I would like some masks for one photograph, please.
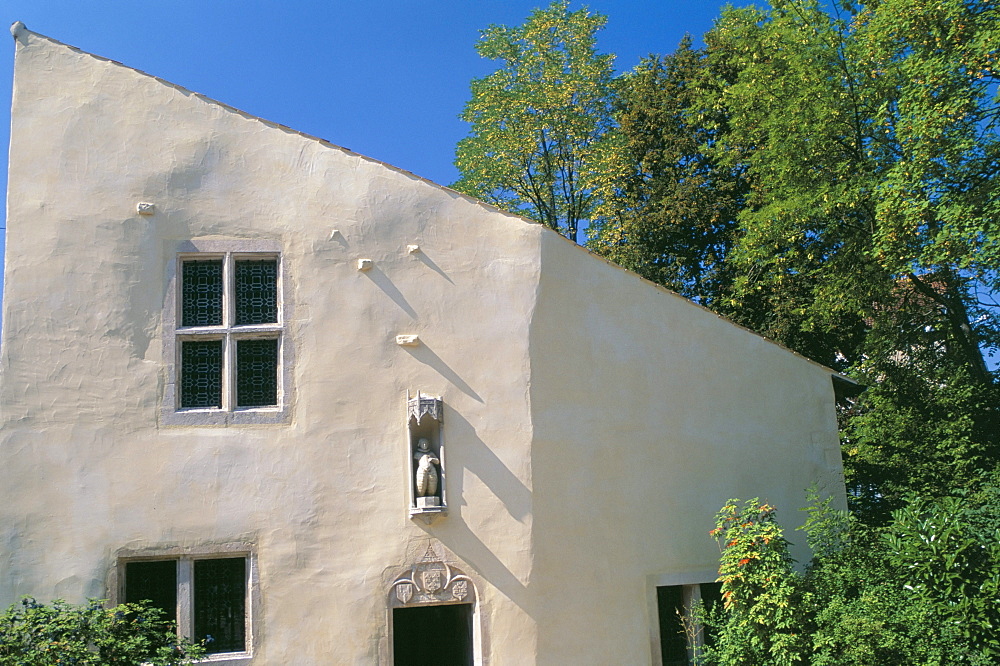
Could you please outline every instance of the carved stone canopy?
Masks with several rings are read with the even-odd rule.
[[[427,551],[420,561],[413,565],[408,572],[398,577],[391,586],[389,603],[393,606],[402,606],[423,604],[458,603],[472,603],[475,599],[475,588],[470,578],[460,571],[444,562],[437,556],[432,547],[428,547]]]
[[[424,416],[428,416],[437,421],[442,421],[443,413],[441,397],[428,396],[418,392],[417,395],[408,399],[408,418],[416,419],[418,426]]]

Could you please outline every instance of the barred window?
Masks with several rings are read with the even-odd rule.
[[[235,265],[235,273],[236,325],[248,325],[277,322],[277,260],[236,260]]]
[[[260,405],[277,405],[277,388],[276,373],[278,354],[277,338],[268,339],[250,339],[237,341],[236,363],[237,370],[236,407],[250,407]]]
[[[249,561],[246,556],[196,558],[184,556],[170,559],[137,560],[125,562],[123,567],[124,579],[123,600],[127,602],[150,601],[153,606],[164,611],[166,619],[175,624],[179,634],[204,643],[209,654],[249,652],[248,635],[249,613]],[[190,581],[191,585],[180,585],[180,581]]]
[[[222,370],[223,340],[207,340],[192,339],[181,342],[181,407],[190,408],[222,408]]]
[[[141,601],[149,601],[153,607],[163,611],[163,617],[172,623],[176,624],[177,592],[177,560],[158,560],[156,561],[138,561],[128,562],[125,567],[125,573],[127,584],[124,600],[129,603],[137,603]]]
[[[277,255],[226,252],[217,254],[202,253],[180,256],[176,340],[176,408],[182,410],[216,410],[226,412],[241,410],[256,410],[280,407],[282,393],[280,368],[283,332],[279,291],[280,260]]]
[[[205,640],[209,653],[245,651],[246,621],[245,617],[246,599],[246,558],[194,560],[194,598],[193,609],[194,635],[197,640]]]
[[[209,260],[188,260],[183,263],[182,278],[182,326],[200,326],[221,325],[223,321],[223,259],[211,259]]]

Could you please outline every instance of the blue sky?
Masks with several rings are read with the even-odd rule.
[[[493,23],[519,24],[544,0],[288,0],[3,0],[0,4],[0,22],[22,21],[33,31],[136,68],[264,118],[319,137],[445,185],[458,177],[452,164],[455,145],[469,130],[457,117],[469,96],[469,82],[494,70],[497,64],[480,58],[473,49],[481,30]],[[719,14],[724,0],[593,0],[586,5],[608,17],[608,25],[599,35],[599,51],[616,54],[618,71],[630,70],[646,54],[671,52],[687,32],[697,41]],[[0,35],[0,188],[6,191],[6,167],[14,44],[11,38]],[[5,240],[5,207],[0,207],[0,245]],[[574,0],[573,10],[585,4]]]
[[[447,186],[458,177],[452,163],[455,145],[469,130],[457,117],[469,96],[469,81],[494,71],[496,63],[480,58],[473,49],[481,30],[491,24],[519,24],[546,0],[285,0],[5,0],[0,3],[0,20],[7,26],[20,19],[31,30],[92,53],[118,61],[263,118],[300,130]],[[645,54],[671,52],[687,32],[697,39],[709,29],[725,3],[721,0],[596,0],[587,3],[571,2],[574,10],[584,6],[608,16],[608,25],[599,35],[599,51],[616,54],[618,71],[630,70]],[[0,188],[6,193],[14,40],[0,34]],[[0,245],[5,244],[6,210],[0,210]]]
[[[20,19],[32,30],[84,50],[116,60],[256,115],[316,136],[446,185],[458,177],[452,163],[456,143],[468,129],[457,117],[469,95],[469,81],[496,68],[473,51],[481,29],[493,23],[518,24],[546,0],[354,0],[308,0],[279,2],[256,0],[4,0],[0,12],[6,26]],[[618,70],[631,69],[644,54],[671,52],[687,31],[697,38],[710,28],[724,2],[712,0],[594,0],[586,5],[610,18],[599,37],[600,51],[617,54]],[[0,37],[0,140],[4,146],[1,186],[5,187],[14,40]]]

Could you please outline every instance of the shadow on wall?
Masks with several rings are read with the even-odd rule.
[[[461,469],[468,470],[482,481],[504,505],[511,517],[521,523],[531,513],[531,492],[521,481],[478,436],[473,427],[462,415],[453,410],[447,410],[445,420],[445,427],[447,431],[447,441],[456,441],[460,443],[457,452],[448,451],[449,467],[456,462],[452,457],[456,457]]]
[[[417,523],[476,570],[481,576],[530,615],[531,611],[526,587],[497,556],[469,527],[463,516],[465,509],[464,479],[466,470],[479,478],[501,502],[512,518],[522,523],[531,514],[531,492],[480,438],[473,427],[460,413],[447,408],[445,418],[449,495],[452,500],[445,530]]]
[[[414,256],[420,261],[438,274],[452,284],[454,284],[454,282],[435,262],[422,251],[418,251]]]
[[[377,286],[412,319],[417,319],[417,313],[399,290],[392,282],[387,275],[376,266],[373,266],[367,270],[363,274],[373,282]]]
[[[417,360],[432,368],[448,381],[468,396],[480,403],[485,402],[472,387],[467,383],[433,351],[427,345],[422,338],[420,345],[415,347],[404,347],[406,351]]]

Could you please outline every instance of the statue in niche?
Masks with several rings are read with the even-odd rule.
[[[419,504],[436,504],[437,502],[425,500],[421,503],[420,498],[437,498],[438,487],[440,478],[437,466],[441,461],[430,448],[428,439],[422,437],[418,439],[416,450],[413,455],[415,463],[414,492]]]

